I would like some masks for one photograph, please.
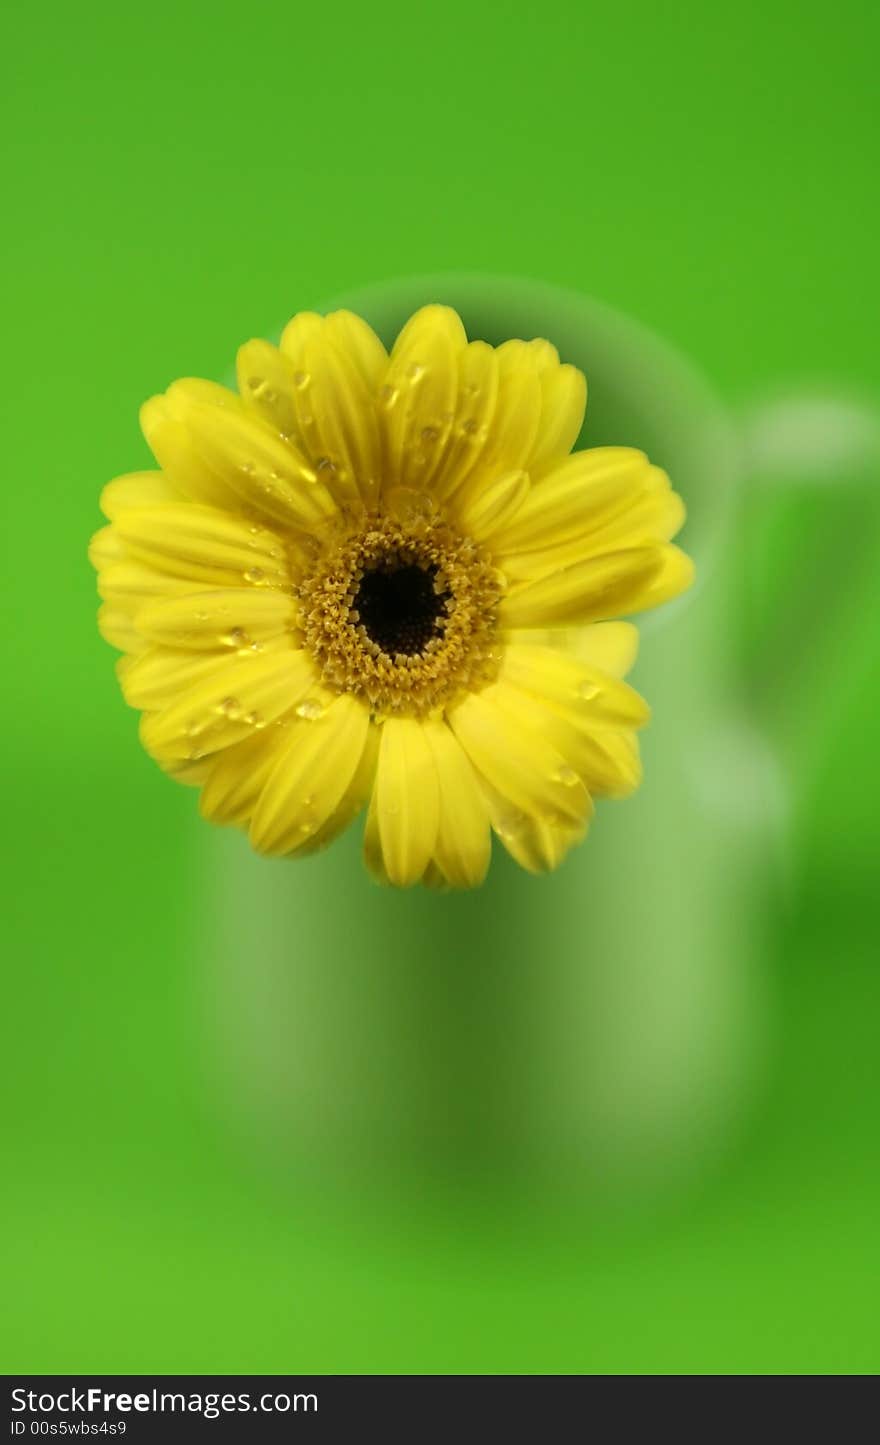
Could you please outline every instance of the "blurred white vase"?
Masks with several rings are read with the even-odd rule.
[[[516,870],[497,846],[488,884],[471,896],[380,890],[365,876],[358,857],[360,832],[304,863],[267,862],[253,855],[242,835],[200,828],[203,939],[214,1065],[230,1110],[277,1155],[318,1170],[398,1179],[432,1169],[444,1178],[515,1178],[545,1190],[582,1182],[593,1188],[677,1179],[718,1153],[760,1076],[767,1006],[759,937],[774,885],[786,808],[786,781],[752,708],[747,667],[732,637],[742,593],[737,509],[748,439],[769,435],[763,409],[750,416],[747,436],[685,360],[639,325],[588,298],[531,283],[481,277],[421,277],[333,299],[367,317],[387,342],[410,312],[431,299],[455,305],[472,337],[546,336],[588,376],[590,397],[581,445],[637,445],[668,470],[690,511],[682,542],[697,560],[698,582],[690,596],[643,620],[641,655],[632,679],[653,706],[653,721],[643,736],[645,783],[633,800],[599,805],[588,841],[552,877],[532,878]]]

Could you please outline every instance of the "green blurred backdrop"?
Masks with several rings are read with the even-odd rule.
[[[227,376],[239,341],[274,332],[292,311],[382,279],[445,270],[519,274],[591,294],[642,321],[696,361],[734,412],[782,387],[869,407],[878,389],[875,168],[877,9],[863,2],[742,4],[725,14],[701,5],[556,6],[327,8],[168,5],[14,8],[4,21],[6,527],[8,643],[3,852],[7,949],[3,1044],[7,1178],[0,1205],[4,1265],[2,1365],[7,1371],[872,1372],[878,1367],[878,1136],[875,757],[880,588],[867,551],[876,540],[876,453],[831,446],[827,477],[804,456],[808,482],[763,496],[757,463],[727,559],[736,585],[721,642],[750,660],[756,709],[782,755],[790,805],[778,879],[761,885],[761,1063],[733,1126],[697,1171],[671,1190],[529,1200],[445,1186],[422,1197],[303,1181],[231,1119],[206,1060],[198,889],[201,847],[192,794],[163,780],[141,752],[94,622],[94,582],[83,555],[103,480],[148,462],[135,422],[140,401],[179,375]]]

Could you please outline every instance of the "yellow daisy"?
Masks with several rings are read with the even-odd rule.
[[[350,312],[296,315],[277,347],[253,339],[238,354],[238,394],[207,381],[182,379],[142,408],[141,425],[161,470],[125,475],[106,486],[100,504],[110,523],[93,538],[90,556],[99,573],[101,632],[124,654],[117,667],[125,700],[142,712],[142,743],[167,773],[201,788],[201,813],[211,821],[245,827],[260,853],[298,857],[324,847],[366,807],[365,858],[373,874],[392,884],[478,885],[490,864],[490,832],[529,871],[553,869],[586,831],[595,796],[625,796],[641,779],[636,730],[649,716],[643,699],[622,680],[636,653],[633,624],[611,619],[662,603],[689,585],[693,567],[671,541],[685,513],[665,474],[636,449],[608,447],[571,453],[586,409],[586,380],[546,341],[470,342],[455,311],[431,304],[408,320],[389,355],[369,325]]]

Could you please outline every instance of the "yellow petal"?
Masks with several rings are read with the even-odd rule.
[[[129,613],[108,603],[103,603],[98,610],[98,626],[100,634],[111,646],[128,653],[136,653],[146,646],[145,641],[136,629]]]
[[[680,595],[692,585],[695,572],[694,564],[691,558],[674,545],[666,545],[661,549],[662,555],[661,568],[651,584],[647,599],[643,605],[647,607],[657,606]]]
[[[149,446],[171,484],[186,496],[212,504],[234,508],[239,504],[236,493],[197,451],[193,439],[177,414],[170,399],[172,388],[167,395],[150,398],[140,409],[140,425]]]
[[[561,626],[602,620],[655,605],[656,598],[653,590],[666,565],[664,554],[669,548],[643,547],[587,559],[522,585],[508,593],[500,604],[499,615],[504,625],[514,627]]]
[[[379,387],[387,365],[388,355],[380,339],[364,320],[348,310],[343,309],[331,313],[324,319],[324,334],[334,346],[354,363],[361,375],[370,394],[374,396]]]
[[[586,705],[574,707],[552,698],[542,699],[509,685],[499,693],[501,708],[510,717],[551,742],[593,795],[622,798],[631,794],[641,784],[642,772],[637,738],[632,726],[616,725],[591,713]]]
[[[481,340],[468,344],[458,355],[458,381],[454,417],[444,453],[431,480],[431,493],[439,501],[454,493],[462,484],[479,460],[489,438],[497,404],[500,369],[496,350]]]
[[[384,363],[387,359],[384,349],[367,326],[349,313],[335,313],[327,319],[305,312],[286,328],[283,352],[262,341],[251,341],[239,351],[238,374],[241,393],[285,438],[293,440],[331,492],[344,501],[362,497],[368,502],[375,499],[379,480],[380,448],[374,400],[376,354],[369,341],[371,336]]]
[[[530,482],[526,471],[515,471],[488,479],[480,491],[475,493],[467,489],[463,501],[459,504],[454,498],[450,506],[467,535],[478,541],[490,541],[494,533],[505,526],[521,507],[529,492]]]
[[[444,721],[424,723],[424,732],[432,752],[439,782],[439,817],[434,859],[445,880],[453,886],[466,888],[478,886],[484,879],[489,866],[491,849],[487,807],[472,766],[454,735]]]
[[[188,687],[213,675],[227,664],[228,654],[212,651],[200,652],[157,646],[149,646],[142,642],[144,649],[138,657],[122,660],[124,665],[117,665],[123,695],[129,706],[148,711],[157,711],[174,703]],[[275,651],[287,645],[286,639],[280,639],[265,646]]]
[[[224,388],[192,378],[175,382],[163,396],[150,399],[141,410],[141,425],[152,449],[167,475],[188,497],[231,510],[245,510],[305,531],[311,531],[336,510],[327,490],[317,482],[314,470],[293,442],[286,440],[241,398]]]
[[[294,447],[274,434],[242,406],[241,411],[193,403],[186,410],[184,425],[195,452],[236,496],[240,505],[294,529],[310,532],[324,525],[336,512],[336,505],[327,489],[316,477],[314,470]]]
[[[442,459],[456,415],[459,357],[466,345],[466,337],[458,315],[448,307],[433,305],[422,308],[408,321],[395,342],[379,393],[379,417],[388,486],[425,487]]]
[[[486,787],[490,816],[493,829],[507,851],[521,867],[534,874],[549,872],[558,867],[572,847],[585,838],[592,811],[592,802],[588,807],[586,820],[575,823],[550,822],[542,818],[536,818],[513,808],[492,789]]]
[[[98,530],[91,539],[88,550],[88,559],[94,569],[99,572],[104,568],[127,559],[128,553],[120,534],[114,526],[108,525]]]
[[[127,546],[131,555],[150,565],[197,583],[230,587],[242,583],[283,586],[288,579],[284,545],[274,532],[219,509],[190,502],[141,507],[124,512],[114,524],[117,533]]]
[[[183,595],[165,598],[143,606],[137,614],[137,628],[152,641],[174,648],[243,651],[277,637],[294,624],[296,615],[291,597],[272,589],[240,587],[207,591],[188,591]]]
[[[651,467],[643,453],[628,448],[608,447],[575,453],[534,487],[527,503],[495,542],[499,554],[540,551],[563,543],[592,531],[638,496]]]
[[[499,378],[497,399],[485,443],[477,461],[464,481],[464,491],[469,494],[482,488],[488,479],[496,475],[524,469],[535,442],[541,414],[541,386],[534,357],[526,343],[519,341],[503,343],[496,351]]]
[[[199,802],[199,809],[204,818],[219,825],[244,825],[250,820],[267,781],[275,767],[290,729],[276,726],[225,749],[208,760],[208,770]]]
[[[381,455],[378,421],[372,394],[355,361],[336,348],[325,334],[309,341],[304,348],[296,393],[298,424],[304,447],[319,476],[329,489],[344,500],[361,497],[368,504],[374,503],[378,493],[381,471]]]
[[[193,583],[159,571],[137,560],[127,559],[102,566],[98,578],[98,592],[102,598],[133,616],[146,604],[153,600],[192,594]]]
[[[626,684],[580,661],[570,653],[541,645],[514,644],[504,649],[500,677],[514,686],[535,696],[584,713],[596,722],[639,728],[646,723],[650,715],[648,706],[638,693]]]
[[[335,697],[320,717],[299,720],[292,724],[275,766],[262,792],[251,822],[250,837],[253,845],[259,852],[282,855],[300,847],[323,827],[341,805],[361,761],[370,724],[368,711],[362,703],[348,693]]]
[[[237,379],[242,398],[280,436],[301,446],[296,407],[297,369],[289,357],[266,341],[253,338],[239,348],[236,364]]]
[[[468,696],[449,713],[449,723],[477,771],[513,810],[556,823],[581,824],[589,811],[589,799],[581,780],[551,740],[531,727],[513,689],[497,682],[479,693]]]
[[[637,627],[632,623],[617,621],[608,621],[568,630],[564,635],[564,644],[582,661],[612,676],[620,678],[624,677],[634,664],[638,652],[639,636]]]
[[[194,763],[174,761],[170,762],[154,759],[162,771],[177,782],[190,787],[201,787],[206,778],[210,760],[204,760]]]
[[[501,638],[506,644],[545,645],[570,653],[581,661],[613,677],[623,678],[635,662],[638,650],[639,636],[637,627],[630,622],[609,621],[578,627],[551,629],[508,629]]]
[[[130,508],[155,505],[180,500],[181,493],[162,471],[145,471],[121,476],[108,483],[101,492],[100,507],[104,514],[112,521]]]
[[[600,526],[591,527],[588,534],[590,550],[603,551],[619,546],[630,546],[649,541],[668,541],[681,529],[686,519],[686,509],[682,498],[671,489],[666,474],[659,468],[651,467],[645,476],[641,493],[616,516],[611,517]]]
[[[592,795],[597,797],[622,798],[629,796],[640,786],[643,774],[638,740],[632,730],[606,728],[592,732],[581,732],[578,748],[573,755],[579,771]]]
[[[541,413],[536,439],[526,462],[527,469],[534,478],[539,478],[568,455],[578,438],[583,424],[587,397],[586,379],[578,369],[570,365],[560,365],[557,349],[545,341],[532,341],[529,346],[536,360],[541,390]]]
[[[315,683],[313,660],[302,651],[285,650],[259,654],[241,653],[223,662],[207,676],[197,678],[169,707],[144,716],[141,732],[142,741],[149,752],[159,758],[195,761],[254,735],[294,708],[296,704]]]
[[[422,724],[412,718],[389,718],[382,726],[375,792],[379,834],[385,871],[391,883],[400,887],[410,886],[421,878],[433,851],[437,837],[439,817],[439,795],[436,763]]]
[[[374,786],[367,811],[363,839],[363,859],[367,870],[376,881],[384,885],[390,886],[391,882],[385,867],[379,828],[376,787]]]
[[[305,311],[298,313],[288,322],[281,335],[280,346],[281,351],[298,370],[301,366],[304,349],[308,341],[321,335],[324,328],[325,320],[319,313]]]
[[[379,743],[379,728],[371,723],[368,730],[360,762],[345,793],[336,808],[322,826],[291,852],[291,856],[305,856],[321,851],[348,828],[369,800],[374,785]]]

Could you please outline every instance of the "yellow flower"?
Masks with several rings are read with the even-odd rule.
[[[110,523],[94,537],[90,554],[99,574],[101,633],[125,654],[117,666],[125,699],[141,712],[143,745],[167,772],[201,788],[201,811],[210,821],[246,827],[259,853],[298,856],[323,848],[366,807],[365,858],[373,874],[393,884],[478,885],[489,867],[491,829],[518,862],[533,872],[554,868],[586,831],[595,796],[625,796],[641,779],[636,730],[649,716],[645,703],[621,678],[634,659],[637,635],[631,623],[608,620],[663,602],[690,584],[692,564],[671,542],[685,513],[665,474],[638,451],[620,446],[569,453],[582,427],[586,381],[547,341],[469,342],[457,313],[432,304],[409,319],[389,355],[371,329],[353,313],[299,314],[286,327],[279,348],[254,339],[238,352],[239,395],[207,381],[181,380],[142,407],[142,427],[161,470],[125,475],[107,485],[100,504]]]

